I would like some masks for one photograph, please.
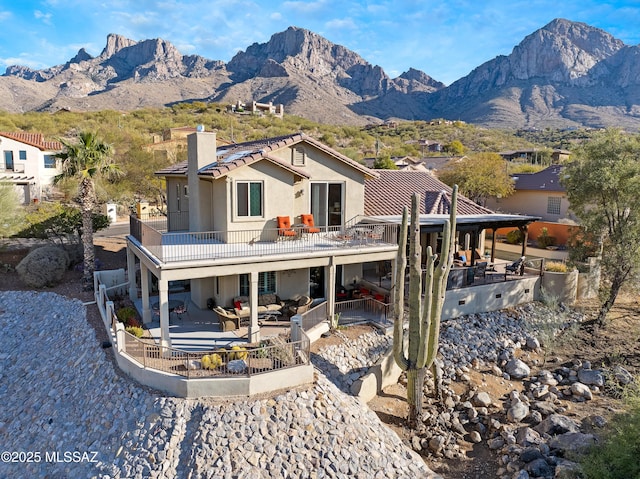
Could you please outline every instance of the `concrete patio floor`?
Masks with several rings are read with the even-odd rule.
[[[234,331],[223,332],[218,322],[216,313],[210,310],[197,308],[190,300],[189,292],[171,295],[171,299],[181,299],[188,305],[188,313],[183,314],[180,319],[175,313],[170,313],[170,323],[169,330],[171,341],[171,346],[176,349],[189,352],[213,350],[218,348],[232,346],[236,344],[243,344],[248,342],[248,327],[242,327]],[[260,329],[260,338],[266,338],[289,332],[290,324],[288,320],[265,321]],[[157,319],[145,325],[155,342],[159,344],[160,336],[160,323]],[[138,299],[133,302],[140,314],[142,311],[142,299]],[[150,297],[151,304],[158,301],[158,297]]]

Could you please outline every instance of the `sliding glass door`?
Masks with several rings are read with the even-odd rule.
[[[344,220],[343,187],[343,183],[311,183],[311,212],[314,216],[315,223],[319,226],[339,226],[343,224]]]

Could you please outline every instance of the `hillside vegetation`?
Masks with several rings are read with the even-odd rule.
[[[497,152],[511,149],[556,147],[561,141],[553,135],[554,144],[535,143],[513,132],[479,127],[461,122],[399,122],[392,127],[382,125],[367,128],[321,124],[300,117],[287,115],[282,119],[270,116],[228,114],[222,104],[195,102],[177,104],[171,107],[156,109],[142,109],[130,112],[108,110],[93,112],[24,113],[20,114],[0,112],[0,131],[14,131],[19,130],[42,133],[49,139],[72,138],[80,131],[88,130],[97,132],[102,139],[114,147],[116,161],[128,174],[118,182],[100,184],[98,192],[102,201],[115,201],[124,205],[132,205],[141,198],[153,200],[163,192],[162,180],[154,176],[154,172],[166,166],[169,160],[142,148],[168,128],[202,125],[209,131],[216,130],[220,139],[238,142],[302,132],[358,161],[368,157],[391,157],[408,155],[418,158],[431,153],[421,151],[418,139],[440,142],[452,152],[441,155],[475,152]],[[75,193],[74,185],[62,186],[69,198]],[[177,161],[187,159],[179,155]]]

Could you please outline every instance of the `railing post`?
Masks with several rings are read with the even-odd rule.
[[[290,318],[291,324],[291,342],[295,343],[302,339],[302,316],[298,314],[295,315]]]
[[[119,353],[126,352],[125,339],[125,329],[123,323],[117,322],[115,326],[116,331],[116,348]]]

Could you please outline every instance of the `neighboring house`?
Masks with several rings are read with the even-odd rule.
[[[327,299],[329,315],[333,314],[337,286],[351,283],[361,277],[364,263],[393,259],[396,254],[396,226],[386,224],[373,235],[372,226],[356,228],[357,219],[364,214],[365,180],[378,177],[377,173],[305,135],[297,134],[219,147],[214,132],[198,131],[188,136],[188,160],[155,173],[167,179],[167,222],[156,224],[132,218],[131,234],[127,239],[129,278],[135,277],[135,264],[140,262],[143,320],[151,321],[149,274],[156,280],[161,307],[160,316],[163,343],[169,343],[167,300],[170,282],[189,280],[191,300],[200,308],[205,308],[210,299],[220,306],[230,307],[238,296],[249,296],[251,314],[249,340],[259,340],[257,304],[259,294],[276,293],[282,300],[304,294]],[[312,214],[319,232],[309,234],[300,223],[302,214]],[[292,228],[279,228],[278,217],[289,217]],[[131,296],[137,297],[136,285],[132,284]]]
[[[268,114],[279,118],[283,118],[284,112],[284,105],[280,104],[274,105],[272,102],[264,103],[253,101],[250,103],[245,103],[238,100],[236,103],[227,107],[227,111],[235,113],[264,114]]]
[[[54,177],[61,173],[60,164],[53,155],[62,150],[62,144],[57,141],[46,141],[41,133],[15,132],[0,132],[0,149],[2,153],[0,160],[0,182],[14,184],[21,202],[26,204],[48,198],[51,193],[51,187]]]
[[[514,194],[504,198],[489,198],[486,206],[500,212],[539,216],[543,222],[534,224],[531,233],[531,239],[536,239],[543,227],[547,229],[548,233],[556,238],[558,244],[565,244],[571,233],[571,227],[576,225],[577,221],[575,216],[571,213],[565,187],[561,184],[560,179],[563,167],[562,165],[552,165],[539,172],[513,175],[514,182]]]
[[[420,146],[424,157],[424,152],[434,152],[439,153],[443,151],[443,146],[440,142],[429,140],[422,139],[417,142]]]
[[[420,164],[420,160],[417,159],[410,156],[396,156],[394,157],[390,157],[390,159],[399,169],[403,169],[412,166],[416,166]],[[375,168],[375,164],[378,158],[372,157],[362,158],[362,164],[369,168]]]
[[[161,135],[154,135],[153,139],[153,143],[145,145],[143,148],[147,151],[152,152],[155,158],[167,160],[169,162],[173,163],[177,162],[180,156],[185,157],[187,148],[187,136],[197,131],[195,127],[190,127],[184,126],[165,129]],[[219,145],[231,144],[226,142],[218,137],[217,141]]]
[[[565,187],[560,183],[560,177],[562,170],[562,165],[552,165],[538,172],[513,175],[514,183],[514,194],[504,198],[489,198],[486,206],[494,210],[516,214],[526,214],[540,216],[543,221],[556,222],[566,221],[575,222],[575,217],[569,212],[569,202],[567,198]]]
[[[540,157],[541,150],[537,149],[524,149],[522,150],[514,150],[501,152],[499,153],[506,161],[514,161],[525,162],[539,165],[541,156]],[[571,153],[570,151],[561,149],[553,149],[551,153],[552,162],[555,164],[566,161],[570,157]]]

